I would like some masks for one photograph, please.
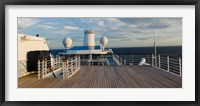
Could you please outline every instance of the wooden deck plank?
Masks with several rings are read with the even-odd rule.
[[[32,74],[22,77],[18,78],[18,87],[21,88],[181,88],[182,86],[182,77],[172,74],[156,68],[152,67],[131,66],[81,66],[81,69],[71,77],[68,79],[57,78],[53,78],[37,79],[37,74]]]

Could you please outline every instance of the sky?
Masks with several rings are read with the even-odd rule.
[[[49,49],[61,49],[65,47],[62,44],[62,40],[66,37],[71,37],[73,41],[72,46],[79,46],[83,45],[84,30],[91,29],[95,30],[95,41],[96,45],[100,45],[99,40],[102,36],[106,36],[109,41],[107,47],[146,47],[153,46],[154,38],[157,46],[182,46],[182,18],[174,17],[176,18],[170,17],[163,17],[149,18],[145,17],[137,18],[131,18],[127,17],[119,18],[112,17],[104,18],[106,17],[98,18],[93,17],[85,18],[38,18],[18,17],[18,33],[22,33],[26,34],[33,35],[39,34],[41,37],[45,37],[48,43]]]

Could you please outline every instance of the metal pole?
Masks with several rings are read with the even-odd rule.
[[[58,65],[60,68],[60,56],[58,54]]]
[[[42,59],[42,77],[44,80],[44,59]]]
[[[63,79],[65,79],[65,74],[66,66],[65,68],[66,64],[67,63],[63,62],[63,67],[62,65],[63,71]]]
[[[120,58],[120,61],[122,65],[122,58]]]
[[[80,54],[79,57],[79,69],[81,64],[80,61],[81,61],[80,58]]]
[[[47,75],[47,59],[45,59],[45,75]]]
[[[40,60],[38,60],[38,79],[40,79],[41,74],[40,76],[41,70],[40,72],[41,68],[40,70],[41,66],[40,65]]]
[[[181,58],[179,58],[179,66],[180,76],[182,76],[182,69],[181,62]]]
[[[132,64],[133,62],[133,53],[132,55]]]
[[[158,55],[159,61],[159,69],[160,67],[160,55]]]
[[[167,56],[167,61],[168,73],[169,71],[169,56]]]
[[[126,65],[126,60],[124,60],[124,65]]]
[[[156,53],[154,59],[155,57],[155,65],[157,68],[157,56]]]
[[[73,64],[73,58],[71,58],[71,62],[70,71],[70,75],[73,71],[73,67],[74,69]]]
[[[154,66],[154,57],[152,53],[152,66]]]

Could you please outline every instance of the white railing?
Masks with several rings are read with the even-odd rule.
[[[26,61],[27,60],[20,60],[22,61],[18,61],[18,77],[21,77],[30,73],[27,72]]]
[[[138,65],[138,64],[141,60],[141,58],[145,58],[147,63],[150,63],[151,65],[151,56],[149,55],[118,55],[118,57],[122,65]]]
[[[55,57],[55,61],[54,65],[55,65],[60,67],[62,64],[62,60],[61,62],[62,58],[63,57],[56,55]]]
[[[48,63],[47,65],[48,62],[46,58],[44,59],[42,59],[38,60],[38,79],[42,79],[40,78],[44,79],[50,72],[51,74],[51,70],[48,70]]]
[[[61,63],[63,63],[62,67],[63,71],[63,79],[71,77],[71,76],[77,72],[80,68],[80,56],[75,56],[68,58]]]
[[[115,55],[115,58],[120,61],[121,64],[124,65],[138,65],[138,64],[141,60],[141,58],[145,58],[147,63],[151,64],[152,66],[166,71],[169,72],[182,76],[182,59],[180,58],[175,58],[177,59],[168,56],[164,56],[158,55],[154,56],[153,54],[151,55]]]
[[[116,63],[118,65],[122,65],[123,64],[122,61],[123,61],[121,57],[118,55],[114,54],[112,58],[113,58],[113,59]]]
[[[165,70],[165,71],[169,72],[182,76],[182,59],[180,58],[174,59],[176,58],[172,58],[168,56],[162,56],[158,55],[156,56],[152,55],[152,66]]]
[[[49,74],[53,74],[55,75],[54,73],[55,69],[54,71],[52,67],[55,67],[53,68],[57,67],[57,69],[60,68],[61,68],[61,69],[63,73],[63,78],[69,78],[71,76],[80,69],[80,56],[71,56],[65,59],[61,57],[63,56],[57,56],[55,57],[55,61],[53,65],[54,66],[52,66],[49,64],[50,60],[45,59],[47,58],[41,59],[39,59],[38,62],[38,79],[43,79],[49,76]],[[55,77],[57,76],[53,76]]]

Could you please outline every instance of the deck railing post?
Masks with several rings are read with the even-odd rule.
[[[79,56],[79,69],[81,64],[80,61],[80,54]]]
[[[55,65],[57,65],[57,54],[55,57]]]
[[[42,59],[42,77],[44,80],[44,59]]]
[[[74,69],[73,64],[73,58],[71,58],[71,62],[70,71],[70,75],[73,71],[73,67]]]
[[[133,63],[133,53],[132,55],[132,65]]]
[[[154,57],[152,53],[152,66],[154,66]]]
[[[56,55],[56,64],[58,67],[58,55]]]
[[[170,68],[169,67],[169,56],[167,56],[167,69],[168,73]]]
[[[41,65],[39,64],[41,64],[39,59],[38,62],[38,79],[40,79],[41,73]]]
[[[126,60],[124,60],[124,65],[126,65]]]
[[[58,61],[58,65],[60,68],[61,59],[60,55],[58,58],[59,58]]]
[[[179,58],[179,66],[180,76],[182,76],[182,67],[181,64],[182,66],[181,59],[181,58]]]
[[[78,59],[76,54],[75,61],[75,66],[76,64],[75,68],[76,66],[75,70],[79,68],[77,68],[78,66]]]
[[[66,72],[65,78],[66,76],[67,74],[67,78],[69,76],[70,64],[71,60],[70,62],[70,58],[68,58],[65,66]]]
[[[157,67],[157,55],[154,56],[155,60],[155,67]]]
[[[63,79],[65,79],[66,69],[66,63],[63,63],[63,67],[62,65],[63,69]]]
[[[78,54],[76,58],[77,70],[78,68]]]
[[[120,61],[123,66],[122,58],[120,58]]]
[[[120,56],[116,55],[117,57],[118,62],[119,61],[119,57]]]
[[[44,74],[44,78],[46,74],[47,76],[47,59],[45,59],[44,64],[45,62],[44,67],[44,72],[45,70]]]
[[[158,55],[159,62],[158,60],[159,64],[159,69],[160,67],[160,55]]]

